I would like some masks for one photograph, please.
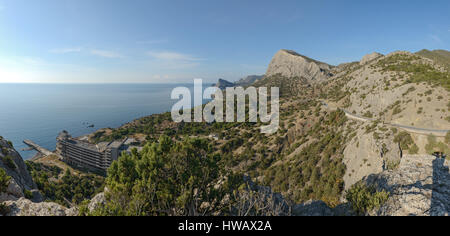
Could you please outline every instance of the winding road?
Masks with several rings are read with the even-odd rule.
[[[402,125],[390,123],[383,123],[386,125],[402,129],[408,132],[413,133],[425,135],[433,135],[439,137],[445,137],[448,132],[450,132],[450,130],[445,130],[420,128],[411,126]],[[354,114],[344,109],[337,107],[335,108],[343,111],[349,119],[362,121],[365,122],[370,122],[375,121],[375,119],[369,118]],[[322,104],[328,109],[332,109],[325,101],[321,101]]]

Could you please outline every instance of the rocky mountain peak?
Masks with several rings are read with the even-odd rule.
[[[323,62],[317,61],[291,50],[282,49],[276,53],[271,62],[267,71],[266,76],[268,77],[279,74],[286,77],[296,77],[305,78],[308,82],[312,82],[316,81],[319,82],[325,80],[331,76],[330,70],[334,67]]]
[[[376,52],[373,53],[369,54],[368,54],[364,56],[360,62],[360,65],[364,65],[370,62],[383,56],[384,55]]]
[[[218,81],[218,82],[215,86],[221,89],[224,89],[228,87],[234,87],[234,83],[228,81],[220,78]]]

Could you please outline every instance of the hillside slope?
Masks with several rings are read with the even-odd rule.
[[[450,70],[450,52],[445,50],[435,50],[431,51],[425,49],[418,52],[416,52],[416,54],[430,59],[436,62],[437,63],[442,65],[446,67],[449,72]]]
[[[270,187],[273,191],[281,193],[284,198],[296,204],[303,204],[312,200],[325,202],[328,206],[340,208],[347,191],[353,189],[356,183],[372,175],[382,175],[390,171],[404,170],[402,162],[405,156],[415,154],[430,154],[439,151],[449,154],[449,138],[444,137],[449,129],[449,73],[444,67],[430,59],[407,52],[396,52],[386,55],[375,53],[365,56],[361,61],[348,63],[333,67],[288,50],[281,50],[274,57],[265,77],[255,82],[253,86],[280,87],[281,92],[280,109],[280,130],[274,135],[264,135],[259,132],[260,123],[172,123],[169,113],[154,115],[136,120],[119,128],[104,130],[94,135],[94,142],[109,141],[126,137],[141,137],[142,145],[157,145],[160,138],[166,136],[177,143],[192,138],[207,139],[212,148],[211,152],[220,156],[220,163],[226,172],[247,176],[258,185]],[[443,137],[431,136],[426,132],[430,129],[442,131]],[[425,131],[417,134],[404,126],[416,127]]]

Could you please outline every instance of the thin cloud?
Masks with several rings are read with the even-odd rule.
[[[137,44],[147,44],[145,45],[154,44],[158,44],[167,43],[168,41],[169,40],[162,39],[160,40],[150,40],[142,41],[138,41]]]
[[[76,47],[74,48],[66,48],[54,49],[50,50],[51,53],[58,54],[76,53],[77,53],[82,51],[81,47]]]
[[[90,51],[91,54],[97,56],[107,58],[112,58],[110,59],[117,58],[122,58],[124,57],[120,54],[113,51],[101,50],[94,49]]]
[[[195,56],[176,52],[166,51],[161,51],[157,52],[151,51],[147,52],[147,56],[151,57],[153,60],[151,63],[158,68],[162,69],[175,70],[181,70],[190,69],[196,67],[200,65],[200,61],[205,60]]]
[[[430,38],[434,41],[438,43],[442,43],[442,41],[440,37],[436,35],[430,35]]]
[[[199,61],[203,59],[199,58],[186,54],[179,53],[175,52],[163,51],[165,52],[147,52],[147,55],[159,60],[170,61],[191,61],[189,62],[195,61]]]

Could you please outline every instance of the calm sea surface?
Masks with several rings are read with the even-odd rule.
[[[24,159],[28,159],[35,155],[35,151],[23,151],[27,146],[23,144],[23,140],[29,139],[50,150],[54,150],[56,145],[56,137],[60,131],[67,130],[75,137],[91,133],[98,129],[108,127],[118,127],[137,118],[150,115],[169,111],[176,100],[170,99],[172,89],[179,86],[189,87],[193,91],[193,84],[110,84],[94,85],[18,84],[0,84],[0,136],[12,141],[17,151],[19,151]],[[96,127],[88,128],[92,124]]]

